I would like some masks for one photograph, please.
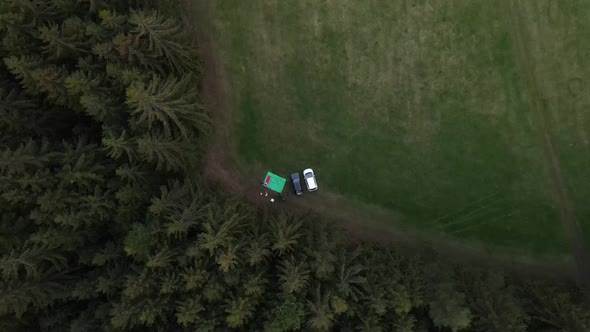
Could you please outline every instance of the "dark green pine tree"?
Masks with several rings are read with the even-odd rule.
[[[37,80],[33,77],[33,73],[43,65],[43,60],[38,56],[11,55],[4,58],[3,59],[7,69],[18,79],[20,84],[27,93],[32,96],[40,95],[40,91],[36,90],[37,84]]]
[[[494,272],[482,273],[482,271],[465,271],[460,280],[466,283],[464,290],[467,296],[467,300],[472,310],[473,316],[471,327],[474,331],[511,331],[518,332],[527,330],[527,325],[528,317],[524,310],[523,305],[517,295],[512,285],[508,284],[505,276],[498,272]]]
[[[447,327],[454,331],[459,331],[467,328],[471,325],[472,315],[471,311],[467,305],[465,294],[458,289],[457,284],[452,274],[453,269],[439,263],[436,263],[427,265],[426,270],[429,281],[428,292],[427,296],[429,309],[429,314],[436,327]]]
[[[181,30],[178,23],[172,19],[164,17],[156,12],[132,11],[129,17],[130,31],[144,42],[148,51],[156,57],[163,57],[167,60],[168,65],[179,73],[194,72],[197,70],[196,54],[192,48],[187,46],[188,44],[185,35]]]
[[[539,281],[528,281],[520,290],[525,297],[524,301],[525,309],[532,319],[537,322],[539,327],[564,331],[585,331],[590,330],[590,311],[583,298],[580,298],[581,293],[573,291],[573,287],[562,284],[553,282],[553,284]]]
[[[64,20],[61,25],[51,23],[38,27],[38,37],[42,42],[42,52],[50,59],[76,58],[87,51],[88,39],[85,33],[87,25],[83,20],[77,17],[72,17]]]
[[[189,88],[191,78],[188,76],[182,79],[178,79],[171,76],[166,79],[157,76],[153,76],[147,85],[142,82],[136,82],[127,89],[127,103],[131,110],[137,125],[144,126],[149,130],[161,128],[165,135],[169,136],[178,130],[181,135],[187,139],[194,135],[195,131],[207,131],[209,122],[207,116],[201,112],[201,107],[197,100],[195,91]]]

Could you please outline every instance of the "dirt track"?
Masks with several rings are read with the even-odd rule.
[[[497,265],[517,273],[573,278],[574,272],[571,263],[560,257],[555,257],[535,260],[523,255],[499,254],[487,248],[461,242],[431,234],[422,234],[415,231],[402,230],[398,227],[391,226],[391,220],[383,221],[386,217],[378,213],[367,215],[346,205],[343,199],[335,195],[322,193],[322,205],[307,201],[289,199],[287,203],[272,205],[258,196],[260,189],[258,181],[249,181],[252,177],[245,175],[239,167],[235,144],[232,138],[232,120],[226,93],[228,86],[224,76],[223,65],[220,60],[212,19],[213,4],[209,1],[201,0],[186,0],[187,12],[191,18],[186,21],[197,40],[203,65],[204,77],[201,88],[204,102],[211,113],[213,124],[213,134],[210,140],[204,173],[213,183],[221,185],[225,190],[241,195],[266,209],[289,208],[321,215],[323,219],[333,222],[346,229],[354,239],[396,243],[397,246],[409,251],[414,251],[430,247],[453,260],[480,265],[484,264]]]

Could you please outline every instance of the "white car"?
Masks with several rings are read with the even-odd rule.
[[[309,169],[305,169],[303,172],[303,177],[304,177],[307,188],[310,192],[312,191],[316,191],[318,188],[314,172],[310,167]]]

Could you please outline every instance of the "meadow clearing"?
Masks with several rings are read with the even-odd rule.
[[[568,252],[572,241],[585,241],[590,233],[590,56],[590,4],[586,1],[510,1],[458,0],[448,1],[414,0],[329,1],[227,0],[214,3],[214,24],[228,88],[228,99],[240,167],[254,176],[267,168],[284,175],[312,166],[316,172],[321,191],[340,195],[353,204],[370,204],[393,212],[401,225],[479,243],[537,254],[562,254]]]

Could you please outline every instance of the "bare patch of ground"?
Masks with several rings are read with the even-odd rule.
[[[196,1],[186,0],[185,5],[187,9],[188,16],[185,23],[192,31],[198,43],[200,56],[202,61],[204,77],[201,84],[201,93],[212,118],[213,131],[208,143],[205,167],[205,174],[207,178],[220,183],[228,190],[232,192],[246,192],[245,182],[235,180],[244,178],[237,167],[229,167],[235,164],[235,145],[231,139],[232,125],[230,114],[225,96],[227,85],[223,78],[222,64],[218,62],[219,57],[215,54],[216,46],[212,31],[212,22],[210,18],[212,7],[212,3],[208,1]]]

